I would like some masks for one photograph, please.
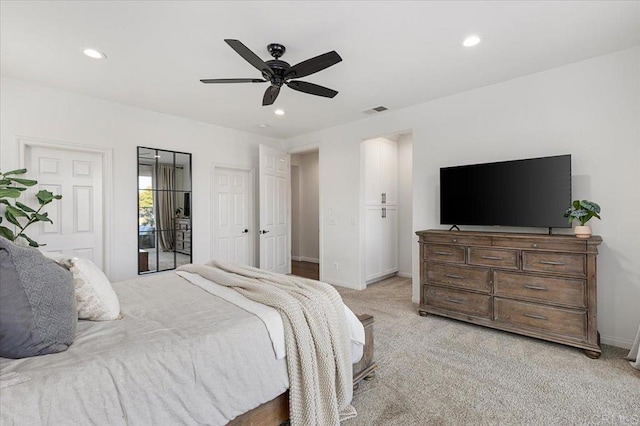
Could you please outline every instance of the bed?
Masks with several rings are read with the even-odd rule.
[[[79,321],[76,340],[66,352],[17,360],[0,358],[0,421],[1,425],[26,424],[103,424],[116,425],[157,424],[261,424],[278,424],[288,418],[287,403],[288,376],[286,362],[274,356],[274,344],[264,323],[259,317],[203,290],[175,273],[165,273],[114,284],[122,309],[123,319],[101,322]],[[367,339],[363,355],[354,366],[355,383],[375,369],[373,361],[372,318],[364,316],[360,319],[366,323]]]

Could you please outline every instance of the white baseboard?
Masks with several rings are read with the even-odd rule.
[[[370,279],[366,281],[366,285],[368,286],[369,285],[395,276],[399,274],[397,272],[393,272],[391,273],[375,277]]]
[[[601,343],[604,344],[614,346],[625,349],[631,349],[632,346],[634,342],[630,340],[613,337],[605,336],[601,335]]]
[[[408,278],[412,278],[412,274],[411,273],[399,272],[396,274],[401,277]]]
[[[302,256],[291,256],[291,260],[296,261],[301,261],[308,262],[312,263],[319,264],[320,262],[318,258],[313,258]]]
[[[351,282],[345,282],[337,280],[325,280],[324,282],[335,286],[344,287],[356,290],[362,290],[358,285]]]

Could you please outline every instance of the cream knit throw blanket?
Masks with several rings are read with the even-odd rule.
[[[213,261],[205,265],[192,264],[181,266],[176,270],[195,273],[220,285],[232,288],[249,299],[273,307],[280,312],[284,324],[287,365],[290,385],[289,392],[290,419],[293,426],[324,425],[338,425],[340,421],[356,416],[356,410],[350,405],[353,393],[352,382],[352,365],[350,361],[350,340],[341,297],[332,286],[317,281],[274,273],[254,268]]]

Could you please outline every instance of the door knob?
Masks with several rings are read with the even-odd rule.
[[[246,230],[242,231],[242,233],[248,233],[249,232],[248,229],[244,229]]]
[[[269,232],[268,230],[261,230],[260,232],[261,234],[265,234]]]

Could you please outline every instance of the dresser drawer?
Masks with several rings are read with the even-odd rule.
[[[567,238],[557,237],[547,239],[543,238],[518,238],[494,237],[492,240],[492,245],[498,247],[547,250],[570,251],[575,251],[584,252],[587,247],[585,241],[581,241],[574,237]]]
[[[565,254],[538,252],[523,251],[522,255],[523,265],[523,270],[527,271],[555,273],[582,276],[586,275],[586,256],[579,254]]]
[[[457,244],[466,245],[472,245],[491,246],[491,237],[475,236],[462,235],[458,235],[454,232],[450,232],[452,233],[447,235],[437,234],[426,234],[424,237],[425,243]]]
[[[518,250],[509,250],[485,248],[473,247],[469,247],[469,264],[512,269],[518,269],[519,265]]]
[[[488,318],[490,315],[491,296],[457,290],[447,289],[434,286],[425,286],[425,300],[426,304],[433,307],[479,317],[484,317]]]
[[[188,230],[189,228],[189,223],[187,222],[176,222],[176,229],[183,230]]]
[[[494,276],[494,290],[496,295],[517,298],[524,298],[544,302],[555,303],[572,307],[581,308],[586,308],[586,281],[577,279],[544,277],[534,276],[503,271],[495,271]]]
[[[465,263],[465,248],[460,246],[452,246],[430,245],[428,244],[424,246],[425,248],[425,259],[430,260],[434,260],[443,262],[458,263]]]
[[[578,311],[558,308],[531,303],[508,300],[499,298],[495,298],[494,303],[494,320],[504,324],[532,329],[567,337],[579,339],[584,339],[586,336],[586,323],[587,317],[585,311]]]
[[[442,264],[431,263],[427,265],[426,279],[428,282],[438,284],[487,292],[491,292],[490,275],[490,269],[473,268]]]

